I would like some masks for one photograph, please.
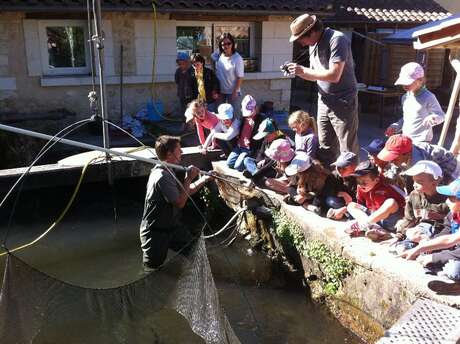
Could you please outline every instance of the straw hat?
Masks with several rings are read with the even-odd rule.
[[[313,26],[316,23],[317,19],[315,15],[310,15],[306,13],[298,17],[290,24],[291,36],[289,40],[291,42],[293,42],[309,31]]]

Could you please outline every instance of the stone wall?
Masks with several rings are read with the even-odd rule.
[[[166,113],[177,113],[179,108],[176,97],[176,88],[174,82],[176,48],[175,44],[176,30],[176,21],[164,14],[158,14],[157,31],[157,48],[155,77],[156,83],[152,86],[153,16],[148,13],[114,13],[104,13],[103,20],[105,39],[105,70],[109,118],[119,122],[120,118],[120,48],[123,44],[124,93],[123,100],[125,113],[133,114],[148,102],[152,95],[163,102]],[[43,65],[39,33],[39,19],[25,19],[24,13],[0,13],[0,114],[11,119],[40,119],[50,112],[74,113],[69,121],[87,117],[89,112],[88,92],[92,89],[90,75],[69,75],[61,76],[43,75]],[[290,80],[284,79],[278,68],[281,63],[292,58],[292,46],[288,43],[289,31],[289,18],[275,16],[262,23],[262,31],[256,34],[257,45],[261,51],[260,72],[246,74],[242,89],[243,94],[253,94],[259,102],[270,100],[274,102],[275,109],[288,110],[290,102]]]

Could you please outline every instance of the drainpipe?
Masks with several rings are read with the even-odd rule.
[[[449,58],[451,64],[456,73],[456,76],[450,99],[449,104],[441,134],[438,145],[443,146],[444,144],[452,117],[458,95],[460,91],[460,54],[458,50],[456,54],[452,51],[451,52]],[[455,137],[453,141],[451,146],[450,151],[456,155],[458,155],[460,151],[460,122],[458,119],[457,123]]]

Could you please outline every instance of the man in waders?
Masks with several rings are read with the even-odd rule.
[[[325,27],[322,22],[313,15],[303,14],[295,19],[290,25],[291,33],[290,42],[296,42],[303,47],[309,47],[310,69],[294,63],[287,64],[289,73],[310,81],[316,81],[318,88],[318,100],[317,121],[319,145],[318,158],[328,166],[337,159],[340,153],[348,151],[354,153],[359,156],[359,147],[357,135],[358,127],[358,113],[357,82],[354,71],[354,65],[350,41],[342,32]]]
[[[199,169],[193,166],[188,167],[182,189],[171,173],[162,165],[158,163],[151,171],[148,181],[143,216],[140,228],[140,237],[143,254],[143,264],[146,271],[151,271],[160,267],[167,257],[168,249],[187,254],[194,242],[195,237],[191,233],[189,228],[180,222],[180,214],[187,201],[189,196],[197,192],[211,177],[203,176],[193,183],[191,182],[199,175]],[[163,135],[158,138],[155,144],[155,151],[158,159],[166,163],[180,164],[182,152],[179,138]]]

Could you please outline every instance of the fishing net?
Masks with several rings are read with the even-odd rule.
[[[136,281],[116,288],[102,289],[89,288],[67,283],[50,276],[34,268],[13,254],[9,254],[6,261],[2,290],[0,296],[0,334],[2,343],[64,343],[68,344],[117,343],[220,343],[239,343],[219,303],[218,295],[212,275],[203,238],[199,238],[188,256],[178,255],[173,258],[158,271],[143,275]],[[159,324],[158,319],[165,316],[169,311],[189,324],[190,337],[180,341],[174,338],[174,332],[179,331],[171,323]],[[196,333],[198,341],[194,340],[192,331]]]

